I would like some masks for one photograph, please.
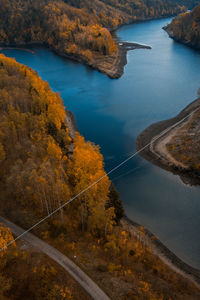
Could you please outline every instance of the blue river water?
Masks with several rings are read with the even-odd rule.
[[[40,47],[34,48],[35,54],[20,50],[1,50],[7,56],[14,57],[18,61],[31,67],[38,72],[42,79],[47,80],[53,90],[61,93],[66,108],[71,110],[75,115],[79,131],[84,135],[86,139],[100,145],[105,161],[105,166],[107,171],[125,159],[135,151],[135,141],[138,134],[152,123],[169,118],[175,115],[197,97],[197,91],[200,86],[200,53],[173,41],[161,28],[172,19],[161,19],[121,27],[118,31],[118,36],[124,41],[143,43],[152,46],[152,50],[135,50],[128,53],[128,63],[125,69],[125,73],[120,79],[112,80],[104,75],[81,64],[60,57],[45,48]],[[119,192],[128,216],[146,227],[159,237],[163,243],[182,259],[193,266],[200,268],[200,187],[185,186],[178,177],[155,166],[138,156],[137,156],[111,176]]]

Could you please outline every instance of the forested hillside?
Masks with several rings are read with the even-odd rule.
[[[1,206],[10,212],[12,207],[13,215],[19,210],[26,214],[32,213],[28,222],[33,222],[35,218],[48,214],[79,192],[85,187],[105,174],[102,156],[97,147],[87,142],[77,133],[73,141],[74,146],[73,161],[69,156],[69,146],[72,142],[65,119],[65,109],[59,95],[52,92],[47,83],[42,81],[37,74],[28,68],[0,55],[0,70],[1,74],[0,81],[0,129],[1,187]],[[84,196],[80,198],[78,203],[72,204],[68,218],[73,215],[70,223],[78,228],[80,224],[93,232],[104,230],[106,223],[108,232],[114,215],[113,208],[104,209],[108,200],[110,181],[106,176],[103,181],[86,193],[87,201]]]
[[[77,131],[75,137],[70,137],[68,125],[65,119],[65,110],[60,96],[52,91],[47,83],[42,81],[36,73],[26,66],[18,64],[15,60],[0,55],[0,192],[0,214],[25,228],[29,227],[77,194],[105,174],[103,160],[98,147],[84,140]],[[111,185],[110,179],[106,175],[103,180],[91,188],[37,228],[34,233],[72,259],[76,256],[76,261],[105,291],[113,299],[185,299],[190,300],[199,299],[200,292],[194,285],[172,270],[153,254],[152,250],[142,242],[145,238],[145,231],[141,226],[137,232],[137,238],[129,226],[119,221],[123,215],[123,209],[116,192]],[[35,300],[42,299],[88,299],[87,295],[77,289],[61,268],[60,270],[39,253],[18,241],[17,243],[0,252],[0,299],[20,299],[24,297]],[[0,225],[0,247],[4,246],[13,239],[9,230]]]
[[[42,81],[36,73],[26,66],[16,63],[14,59],[10,59],[0,54],[0,192],[0,213],[25,227],[29,226],[64,203],[87,186],[105,174],[103,167],[103,159],[97,147],[87,142],[77,133],[74,139],[70,138],[68,127],[65,118],[65,109],[59,95],[51,91],[47,83]],[[24,252],[14,245],[0,252],[0,299],[7,299],[44,299],[72,299],[70,290],[67,286],[66,277],[45,258],[40,255],[28,251]],[[109,180],[106,176],[98,185],[92,188],[68,207],[60,212],[54,225],[55,219],[51,219],[49,225],[56,228],[57,234],[67,231],[82,232],[86,231],[92,235],[100,237],[111,233],[112,227],[116,220],[111,193]],[[13,239],[11,232],[0,224],[0,249]],[[73,293],[76,299],[84,299],[76,289]],[[116,213],[119,217],[119,204]],[[72,142],[74,147],[72,160],[72,146]]]
[[[198,5],[191,11],[193,12],[184,13],[180,14],[177,18],[174,18],[172,22],[164,28],[168,33],[171,37],[180,42],[192,47],[196,49],[200,49],[200,5]]]
[[[190,10],[191,10],[196,6],[199,4],[199,0],[175,0],[176,3],[180,5],[184,5],[186,7]]]
[[[99,64],[98,59],[104,57],[111,57],[111,65],[118,55],[117,51],[118,47],[112,37],[109,30],[117,27],[122,24],[129,23],[132,21],[149,19],[167,16],[176,14],[186,9],[181,5],[177,5],[177,3],[172,1],[154,0],[146,1],[148,0],[130,0],[126,1],[112,0],[68,0],[58,0],[54,1],[48,0],[0,0],[1,7],[0,14],[0,45],[5,45],[40,44],[46,45],[61,55],[70,57],[74,59],[83,61],[88,64],[99,69]]]

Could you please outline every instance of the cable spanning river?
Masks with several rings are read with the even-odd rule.
[[[106,170],[108,171],[135,151],[135,141],[138,134],[152,123],[173,117],[196,97],[197,91],[200,86],[200,53],[175,42],[161,29],[172,19],[163,19],[124,26],[118,30],[118,35],[123,41],[134,42],[150,45],[153,50],[136,50],[128,53],[128,64],[125,69],[125,73],[123,77],[117,80],[112,80],[104,75],[85,66],[62,58],[44,48],[33,48],[35,54],[20,50],[5,50],[1,52],[10,57],[15,57],[17,61],[25,64],[36,70],[43,79],[47,80],[53,90],[60,92],[65,104],[75,115],[79,131],[89,140],[99,144],[105,159]],[[137,156],[111,176],[120,194],[128,216],[146,227],[159,237],[164,244],[177,255],[192,266],[200,268],[200,188],[187,186],[182,183],[179,178],[149,163]]]

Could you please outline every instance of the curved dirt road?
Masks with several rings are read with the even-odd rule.
[[[110,299],[99,287],[95,282],[91,279],[75,264],[68,258],[60,252],[43,241],[32,234],[30,233],[26,233],[21,239],[30,244],[44,253],[55,261],[60,265],[79,283],[87,292],[93,299],[100,300],[108,300]],[[1,222],[5,225],[10,228],[10,229],[13,234],[18,236],[24,232],[24,230],[18,226],[7,220],[2,217],[0,217],[0,222]]]

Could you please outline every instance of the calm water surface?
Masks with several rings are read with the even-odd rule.
[[[118,30],[119,37],[123,40],[133,42],[140,42],[152,46],[152,50],[136,50],[128,53],[128,64],[125,69],[125,73],[123,77],[117,80],[111,80],[104,75],[80,64],[72,62],[57,56],[45,48],[34,48],[35,55],[24,51],[14,50],[4,50],[5,55],[17,58],[16,60],[29,66],[36,70],[43,79],[48,81],[52,89],[60,92],[65,104],[75,115],[79,130],[86,138],[100,145],[104,156],[107,171],[135,151],[135,141],[138,134],[150,124],[157,121],[169,118],[175,115],[195,98],[197,90],[200,86],[200,53],[172,41],[162,29],[165,24],[170,22],[170,18],[125,26]],[[117,172],[111,175],[123,201],[127,215],[148,228],[155,234],[173,251],[185,261],[196,267],[200,268],[200,188],[183,185],[179,178],[147,162],[138,156]]]

